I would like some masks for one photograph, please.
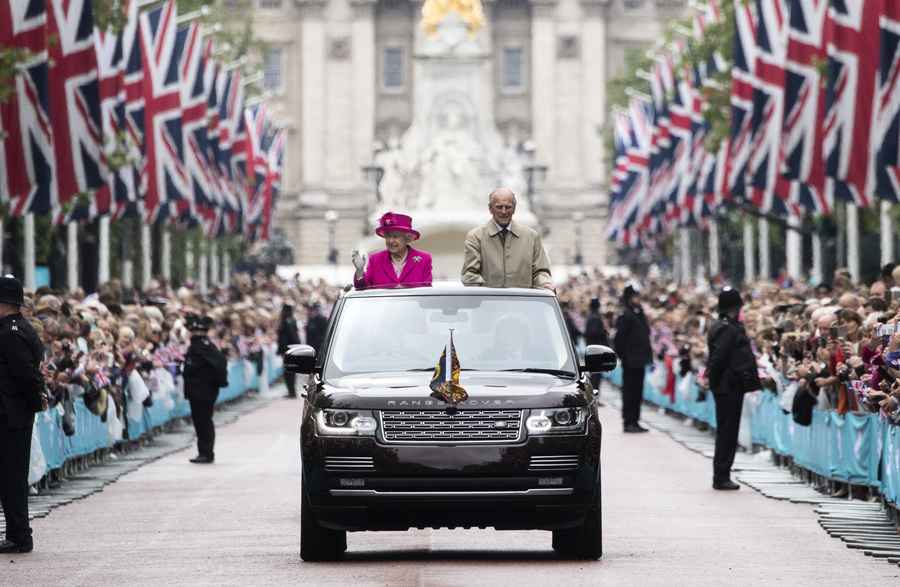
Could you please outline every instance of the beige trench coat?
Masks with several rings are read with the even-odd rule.
[[[465,243],[465,256],[462,272],[462,282],[466,285],[478,285],[490,287],[510,287],[537,288],[552,283],[548,257],[544,249],[540,234],[531,228],[514,221],[510,223],[510,232],[503,247],[496,222],[492,220],[470,231],[467,235]]]

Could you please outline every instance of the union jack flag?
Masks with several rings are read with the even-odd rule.
[[[900,159],[897,154],[900,150],[900,2],[885,2],[884,12],[880,18],[880,34],[881,56],[876,89],[875,114],[872,142],[874,171],[870,171],[870,181],[874,181],[875,185],[871,191],[880,197],[896,202],[900,199]]]
[[[791,0],[785,68],[784,107],[782,130],[782,174],[791,181],[791,200],[813,213],[829,214],[833,204],[825,187],[825,172],[822,146],[823,140],[824,94],[817,65],[826,59],[824,31],[828,0]]]
[[[243,141],[246,133],[242,134],[244,127],[243,105],[244,101],[240,72],[234,69],[222,71],[219,76],[217,90],[218,112],[217,120],[218,132],[217,150],[219,174],[222,179],[224,202],[223,222],[220,227],[220,233],[234,233],[240,225],[241,211],[243,202],[246,197],[245,165],[246,157]],[[241,159],[245,160],[243,165],[239,165]]]
[[[647,193],[649,182],[648,171],[651,137],[651,127],[649,105],[643,99],[633,98],[627,113],[627,135],[620,137],[628,157],[627,168],[628,174],[626,179],[620,183],[620,190],[608,227],[608,236],[623,246],[633,246],[637,244],[640,231],[640,225],[644,220],[643,215],[651,212],[647,205]]]
[[[209,51],[209,43],[203,43],[201,28],[198,24],[193,23],[178,29],[179,44],[184,44],[180,74],[182,92],[181,96],[184,154],[190,188],[187,193],[188,197],[180,203],[178,218],[192,224],[202,218],[199,211],[200,207],[209,208],[214,205],[214,181],[209,160],[208,135],[208,90],[206,86],[208,80],[206,61]]]
[[[753,82],[756,64],[756,16],[752,5],[741,0],[733,0],[735,13],[731,99],[731,123],[728,155],[726,159],[725,182],[732,196],[746,198],[745,180],[750,152],[752,127],[751,122],[753,111]]]
[[[245,125],[247,130],[246,149],[246,154],[248,166],[248,187],[247,204],[244,217],[245,230],[249,235],[252,231],[251,227],[259,225],[263,214],[269,169],[269,148],[272,142],[271,125],[265,105],[261,103],[246,109],[245,114]]]
[[[7,203],[11,216],[20,216],[29,212],[49,209],[57,199],[55,181],[55,158],[49,112],[49,95],[47,39],[47,16],[44,0],[31,0],[27,2],[0,2],[0,45],[26,48],[30,55],[16,73],[11,94],[6,101],[0,103],[0,131],[2,135],[0,142],[0,203]]]
[[[824,127],[824,150],[826,161],[826,175],[830,180],[829,185],[835,196],[861,206],[867,206],[872,200],[868,179],[871,153],[870,130],[873,120],[873,103],[876,97],[875,81],[879,63],[879,16],[884,12],[882,0],[867,0],[863,2],[848,2],[832,0],[827,13],[825,33],[827,41],[828,77],[826,84]]]
[[[92,5],[91,0],[51,0],[47,17],[47,33],[56,40],[48,48],[51,63],[49,72],[50,116],[53,132],[58,196],[55,201],[35,203],[32,207],[33,212],[42,213],[53,211],[57,222],[65,221],[64,208],[80,194],[85,194],[104,185],[106,166],[102,145],[102,128],[97,59],[93,36],[94,32]]]
[[[188,176],[185,168],[181,114],[181,82],[179,66],[184,45],[178,43],[175,0],[168,0],[162,6],[143,12],[140,17],[139,35],[141,44],[143,73],[144,125],[144,149],[145,157],[142,182],[147,184],[144,202],[144,217],[146,222],[152,224],[164,219],[174,212],[169,206],[188,196]]]
[[[266,187],[264,193],[265,198],[259,235],[260,240],[267,241],[270,237],[273,212],[281,191],[281,186],[286,146],[286,134],[285,130],[279,130],[274,136],[269,152],[268,172],[266,179]]]

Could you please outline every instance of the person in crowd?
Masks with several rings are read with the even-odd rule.
[[[561,301],[560,304],[566,328],[574,345],[577,347],[579,339],[582,337],[582,333],[575,321],[572,311],[571,303],[568,301]]]
[[[280,320],[277,333],[278,339],[278,354],[283,356],[291,345],[301,344],[297,323],[294,317],[294,307],[292,303],[285,302],[282,307]],[[296,373],[285,371],[284,376],[287,392],[286,397],[292,399],[297,397],[296,390]]]
[[[644,380],[646,368],[652,361],[652,350],[650,340],[650,326],[641,304],[640,292],[635,285],[629,284],[624,290],[621,298],[622,310],[616,322],[616,331],[614,341],[614,348],[621,361],[623,372],[622,403],[622,414],[625,433],[640,433],[648,430],[639,424],[643,394]]]
[[[394,212],[386,212],[379,220],[379,226],[375,229],[376,234],[385,240],[386,249],[372,254],[367,263],[363,255],[357,249],[352,252],[351,259],[355,268],[354,285],[357,289],[370,288],[413,287],[428,286],[432,285],[432,256],[427,252],[411,247],[410,243],[420,238],[420,233],[412,228],[412,217]]]
[[[209,317],[192,314],[187,318],[187,328],[190,332],[191,340],[184,362],[184,380],[185,394],[191,405],[191,416],[197,437],[198,455],[189,461],[196,464],[212,464],[215,459],[214,447],[215,443],[215,429],[213,419],[213,412],[219,389],[228,385],[227,358],[208,338],[208,332],[213,323]]]
[[[28,476],[34,415],[47,407],[43,392],[44,383],[41,370],[44,348],[34,328],[21,314],[20,309],[25,303],[22,284],[12,276],[0,277],[0,502],[4,513],[6,537],[0,544],[0,553],[25,553],[33,551],[33,541],[28,514]]]
[[[707,367],[709,385],[714,397],[716,410],[716,438],[713,465],[713,488],[717,490],[736,490],[741,487],[730,478],[737,447],[744,393],[761,389],[756,360],[751,346],[751,342],[739,317],[743,302],[739,292],[727,286],[719,295],[718,307],[719,318],[711,327],[708,336],[709,357]]]
[[[312,347],[318,354],[322,348],[327,331],[328,319],[322,314],[320,304],[314,303],[309,306],[307,319],[305,328],[306,344]]]
[[[600,312],[600,300],[596,297],[592,297],[589,304],[589,311],[585,322],[584,333],[583,333],[585,345],[598,345],[609,346],[610,342],[607,330]],[[595,389],[599,389],[601,378],[601,374],[597,373],[591,375],[592,384]]]
[[[485,224],[469,231],[465,240],[465,253],[462,271],[462,283],[470,286],[539,288],[554,289],[548,257],[542,243],[540,233],[513,220],[516,207],[516,195],[508,188],[502,187],[493,191],[489,197],[489,208],[492,218]]]

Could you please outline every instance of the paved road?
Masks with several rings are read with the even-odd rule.
[[[802,584],[869,585],[900,584],[898,567],[872,560],[828,537],[816,524],[811,506],[768,500],[746,488],[736,493],[716,493],[709,489],[710,461],[681,447],[661,433],[623,436],[617,412],[604,409],[604,558],[597,562],[558,561],[550,547],[550,533],[453,530],[350,534],[347,560],[337,563],[303,563],[299,557],[299,525],[298,404],[279,399],[218,432],[217,465],[202,468],[188,463],[189,452],[176,453],[126,476],[100,493],[55,511],[34,523],[36,552],[0,560],[0,585],[266,584],[357,585],[489,585],[532,584],[687,585]]]

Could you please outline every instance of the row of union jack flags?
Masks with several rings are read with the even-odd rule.
[[[695,8],[693,34],[699,40],[710,25],[724,22],[721,7],[732,4],[735,15],[731,62],[714,53],[707,63],[693,64],[682,58],[686,43],[677,40],[656,53],[646,86],[633,92],[628,108],[614,112],[614,169],[611,177],[609,237],[624,247],[646,244],[680,226],[704,226],[723,200],[735,199],[766,213],[780,215],[829,214],[839,201],[867,207],[879,199],[900,202],[900,0],[712,0]],[[707,105],[704,91],[724,67],[731,71],[729,136],[714,153],[703,145],[710,129],[703,116]]]
[[[50,216],[58,223],[87,220],[106,215],[116,218],[139,216],[144,222],[201,227],[209,238],[240,232],[252,239],[268,239],[274,205],[281,187],[285,138],[261,104],[248,105],[239,70],[215,60],[213,41],[198,23],[178,23],[175,0],[169,0],[141,12],[136,0],[129,4],[127,23],[120,32],[98,30],[94,25],[92,0],[0,0],[0,47],[27,49],[27,57],[15,76],[11,97],[0,104],[0,201],[13,217],[31,213]]]

